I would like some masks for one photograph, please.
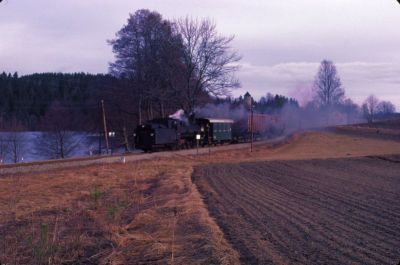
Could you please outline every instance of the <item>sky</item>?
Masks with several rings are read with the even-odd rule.
[[[111,48],[107,43],[126,22],[129,15],[139,9],[147,9],[159,12],[165,19],[173,19],[187,16],[212,19],[217,25],[218,32],[223,35],[235,35],[232,47],[242,56],[240,71],[236,74],[243,86],[232,92],[235,97],[248,91],[257,98],[270,93],[284,95],[297,98],[301,103],[305,103],[311,96],[311,87],[320,62],[324,59],[332,60],[336,66],[347,95],[357,103],[361,103],[369,94],[375,94],[379,99],[392,101],[400,111],[400,4],[395,0],[209,0],[10,0],[3,0],[0,4],[0,71],[17,72],[22,75],[37,72],[74,72],[107,73],[109,63],[114,59]]]

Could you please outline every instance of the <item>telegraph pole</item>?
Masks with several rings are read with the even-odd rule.
[[[102,115],[103,121],[103,126],[105,139],[106,149],[106,153],[108,154],[109,149],[108,134],[107,130],[106,117],[104,105],[104,100],[101,100]]]
[[[211,144],[210,129],[210,124],[207,124],[207,130],[208,146],[208,151],[210,157],[211,151]]]
[[[251,122],[250,120],[251,129],[250,127],[251,133],[251,147],[250,152],[253,152],[253,148],[254,134],[254,130],[253,126],[254,128],[253,121],[253,101],[252,96],[250,100],[251,104],[250,106],[251,116]]]
[[[197,155],[199,155],[199,142],[201,137],[200,134],[196,134],[196,143]]]

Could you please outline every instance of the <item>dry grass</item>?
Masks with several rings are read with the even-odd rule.
[[[125,264],[147,263],[158,264],[181,264],[196,263],[201,264],[216,263],[235,264],[238,256],[224,240],[223,234],[209,216],[197,190],[193,187],[190,179],[193,163],[185,160],[179,162],[174,159],[157,159],[159,160],[124,164],[113,164],[33,174],[16,175],[0,179],[1,216],[0,235],[3,244],[0,256],[1,262],[9,264],[20,264],[45,263],[58,264],[62,262],[96,264],[100,263]]]
[[[253,161],[280,160],[298,160],[303,159],[353,157],[372,155],[388,155],[400,153],[400,142],[396,141],[387,141],[379,139],[366,138],[350,135],[352,136],[323,132],[309,132],[304,134],[298,134],[289,139],[285,140],[284,144],[267,144],[254,147],[254,151],[250,154],[249,149],[245,150],[236,150],[227,152],[223,151],[213,153],[210,158],[206,155],[202,156],[202,161],[206,163],[236,162]]]
[[[239,255],[228,243],[223,233],[209,214],[197,189],[191,180],[193,167],[201,164],[282,159],[295,159],[357,156],[364,155],[400,153],[400,143],[322,133],[311,133],[293,138],[288,144],[277,146],[265,145],[255,147],[253,154],[247,149],[223,151],[214,151],[209,155],[175,155],[168,157],[122,164],[104,164],[31,174],[27,173],[0,177],[0,262],[8,264],[74,264],[78,263],[95,264],[239,264]]]

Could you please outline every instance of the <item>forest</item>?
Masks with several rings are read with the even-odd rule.
[[[118,119],[124,119],[133,127],[138,124],[138,113],[133,110],[134,101],[128,102],[118,95],[118,90],[122,90],[128,85],[121,80],[108,74],[66,73],[37,73],[29,75],[20,76],[16,73],[12,74],[3,72],[0,76],[0,91],[1,95],[0,102],[0,127],[2,131],[10,131],[16,123],[26,131],[46,130],[46,119],[53,119],[51,113],[61,114],[60,118],[65,123],[69,120],[78,121],[69,125],[71,130],[86,131],[95,131],[99,128],[101,110],[100,101],[104,99],[109,121],[116,130],[118,126]],[[256,110],[261,113],[271,113],[288,104],[299,108],[298,102],[294,99],[279,95],[269,94],[254,102]],[[251,95],[248,93],[237,98],[229,97],[222,98],[214,97],[204,94],[200,106],[209,103],[216,105],[228,103],[234,108],[243,104],[245,97]],[[177,103],[169,105],[164,115],[153,111],[153,117],[165,117],[175,112],[181,106]],[[150,118],[150,112],[143,111],[145,119]]]
[[[1,95],[0,102],[0,128],[4,131],[10,130],[17,123],[25,129],[33,131],[40,130],[43,123],[43,119],[49,111],[53,111],[62,109],[68,112],[70,116],[81,117],[87,117],[98,112],[99,106],[97,102],[101,94],[105,92],[108,87],[113,87],[116,83],[116,79],[109,75],[97,74],[73,73],[69,74],[63,73],[37,73],[29,75],[20,76],[16,73],[12,74],[3,72],[0,76],[0,91]],[[76,124],[77,128],[73,129],[91,129],[83,124]],[[70,117],[62,117],[65,119]]]

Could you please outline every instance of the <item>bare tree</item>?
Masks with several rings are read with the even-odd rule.
[[[7,136],[8,148],[9,154],[10,152],[11,160],[15,163],[17,163],[23,160],[23,156],[26,151],[26,138],[24,134],[24,129],[23,125],[19,122],[18,122],[16,118],[11,119],[10,130]]]
[[[198,101],[198,97],[205,92],[217,96],[226,95],[232,89],[240,86],[239,82],[234,75],[238,68],[238,62],[241,58],[230,46],[234,36],[225,37],[218,34],[216,29],[216,25],[208,19],[199,20],[186,17],[175,22],[175,27],[176,33],[180,35],[182,39],[184,48],[184,58],[183,62],[185,66],[184,71],[184,104],[182,107],[188,112],[192,112]]]
[[[368,123],[372,123],[374,120],[375,116],[377,112],[377,107],[379,102],[378,98],[374,95],[370,95],[364,102],[362,105],[362,109],[364,117],[367,119]]]
[[[330,107],[337,104],[341,102],[344,97],[344,90],[343,88],[335,66],[332,61],[324,60],[321,63],[313,85],[315,92],[317,101],[321,107]]]
[[[83,137],[78,133],[74,131],[79,123],[67,108],[58,102],[54,102],[49,109],[43,118],[41,124],[42,133],[37,138],[35,144],[37,154],[50,159],[62,159],[71,156],[79,147]]]
[[[385,116],[395,113],[396,109],[393,103],[389,101],[382,101],[378,103],[377,108],[377,112],[382,115]]]
[[[9,149],[9,144],[6,136],[5,133],[1,133],[0,136],[0,164],[4,163],[6,160],[6,156],[8,155]]]

